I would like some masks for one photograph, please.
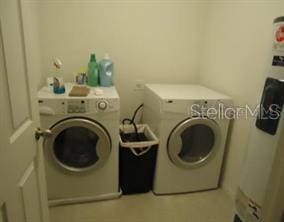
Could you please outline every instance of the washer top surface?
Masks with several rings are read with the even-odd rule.
[[[119,96],[115,87],[116,86],[108,87],[90,87],[90,92],[88,96],[84,97],[75,97],[73,96],[71,97],[68,95],[72,88],[75,84],[73,83],[65,83],[65,88],[66,90],[64,94],[56,94],[50,91],[50,89],[46,86],[42,87],[38,92],[37,97],[40,99],[97,99],[103,98],[106,99],[119,99]],[[99,89],[103,91],[103,94],[101,95],[96,95],[95,92],[96,89]]]
[[[160,98],[164,100],[200,100],[204,99],[206,100],[210,99],[214,100],[221,99],[228,100],[232,99],[230,97],[200,85],[182,84],[146,84],[145,87],[146,87],[152,91]]]

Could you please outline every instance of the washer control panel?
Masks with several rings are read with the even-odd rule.
[[[85,100],[68,100],[67,103],[67,113],[86,113],[87,111],[87,101]]]
[[[39,110],[41,115],[47,115],[68,114],[89,114],[106,113],[119,111],[120,107],[120,104],[119,99],[107,99],[101,98],[103,99],[48,99],[38,100],[39,106]]]

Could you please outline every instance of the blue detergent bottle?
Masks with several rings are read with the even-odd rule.
[[[108,55],[109,54],[105,54],[104,58],[99,62],[99,69],[100,85],[105,87],[109,87],[113,85],[113,73],[114,67],[113,63],[110,59]]]

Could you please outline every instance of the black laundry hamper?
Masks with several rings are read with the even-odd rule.
[[[149,192],[152,188],[155,169],[157,150],[159,142],[157,138],[151,130],[148,125],[144,124],[138,124],[137,127],[138,135],[136,134],[132,125],[122,125],[120,128],[120,136],[119,159],[119,176],[120,186],[123,194],[127,194],[144,193]]]

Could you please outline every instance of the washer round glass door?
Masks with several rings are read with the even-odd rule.
[[[176,126],[171,133],[168,140],[168,153],[169,157],[174,164],[179,167],[186,168],[198,167],[208,162],[214,155],[219,147],[220,142],[221,138],[220,128],[217,123],[213,120],[205,117],[199,117],[185,120]]]
[[[84,171],[100,167],[106,162],[110,154],[111,150],[111,140],[108,134],[104,128],[95,122],[88,119],[78,118],[70,118],[57,123],[51,128],[52,136],[44,140],[45,147],[58,165],[68,170],[73,171]]]

